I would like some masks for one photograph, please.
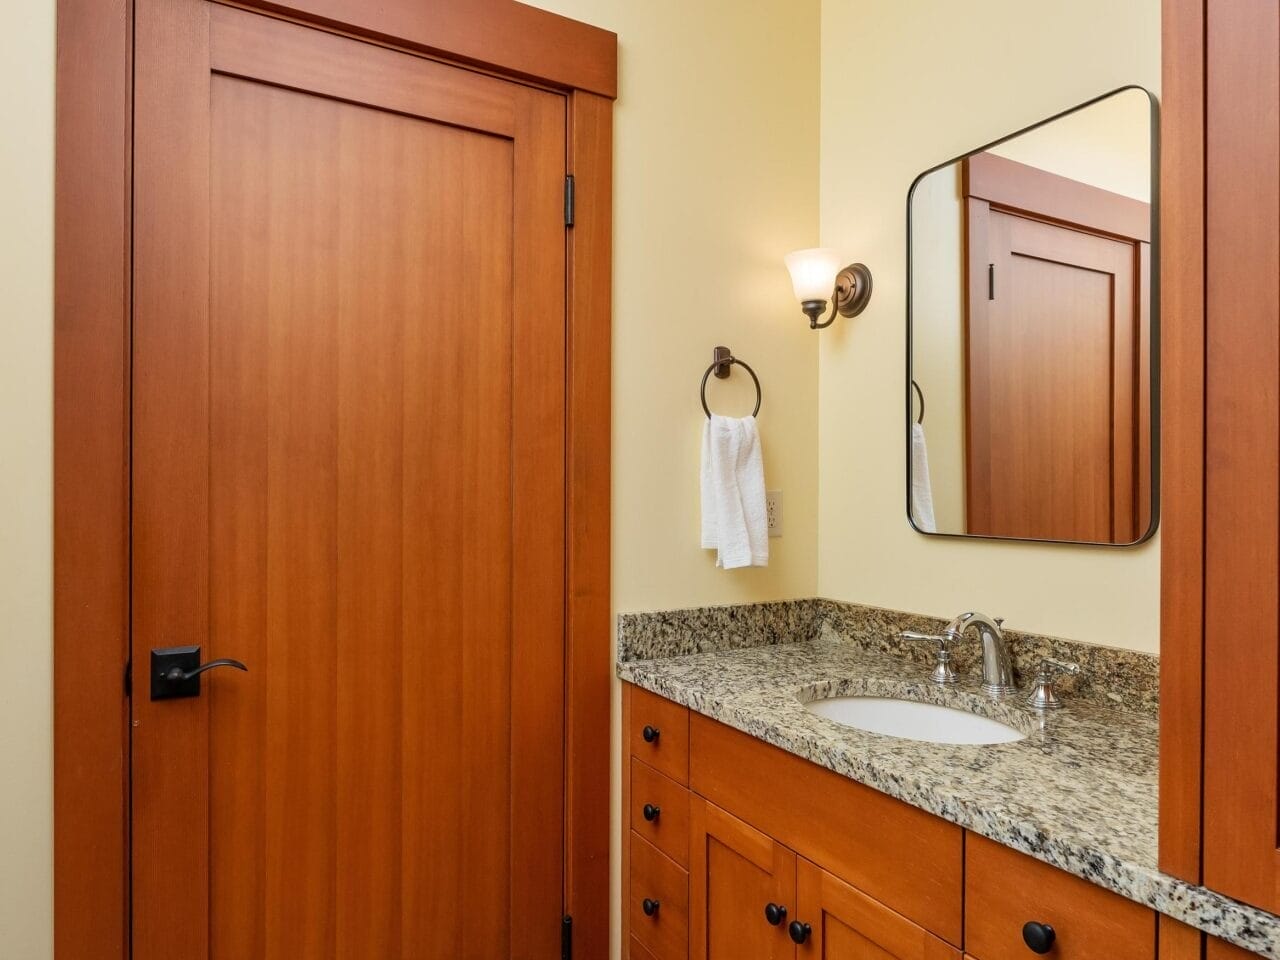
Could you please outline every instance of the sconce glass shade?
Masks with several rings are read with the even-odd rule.
[[[817,301],[825,303],[831,300],[836,277],[842,267],[841,254],[836,250],[825,248],[815,248],[792,252],[784,258],[791,275],[796,298],[802,303]]]

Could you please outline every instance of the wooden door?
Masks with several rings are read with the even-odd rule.
[[[1205,162],[1205,358],[1203,880],[1208,887],[1273,912],[1280,912],[1280,863],[1277,736],[1280,714],[1280,424],[1280,216],[1280,10],[1273,2],[1208,3],[1205,13],[1207,91]],[[1186,589],[1186,584],[1165,580],[1164,591]]]
[[[995,156],[981,155],[966,161],[968,242],[966,352],[966,531],[973,535],[1128,544],[1143,537],[1150,525],[1149,316],[1146,287],[1149,274],[1148,205]]]
[[[816,960],[960,960],[961,952],[937,937],[810,862],[801,858],[798,862],[797,918],[810,926],[810,942],[805,955]]]
[[[136,21],[135,296],[133,327],[133,956],[138,960],[552,957],[558,950],[563,901],[564,735],[565,106],[560,96],[202,0],[138,0]],[[199,644],[204,658],[237,657],[249,670],[206,673],[201,697],[153,701],[148,695],[151,650]]]
[[[796,917],[796,856],[790,850],[729,814],[696,796],[691,796],[690,903],[690,959],[695,960],[788,960],[796,956],[796,947],[788,933],[788,926]],[[765,910],[771,904],[786,911],[776,924],[770,923]]]

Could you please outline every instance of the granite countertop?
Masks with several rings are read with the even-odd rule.
[[[1157,792],[1158,724],[1154,713],[1120,709],[1080,698],[1044,718],[1016,701],[995,703],[967,675],[952,688],[930,683],[928,667],[841,640],[813,639],[803,643],[780,644],[619,663],[620,678],[801,757],[1261,955],[1280,960],[1280,918],[1159,872],[1157,865]],[[1020,742],[985,746],[940,745],[866,733],[808,713],[803,702],[854,693],[887,696],[952,705],[1011,724],[1030,734]]]

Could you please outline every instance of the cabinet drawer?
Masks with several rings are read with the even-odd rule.
[[[1156,916],[1153,911],[1032,858],[974,834],[969,834],[966,845],[966,950],[976,960],[1033,960],[1038,955],[1024,943],[1023,928],[1028,921],[1052,926],[1054,933],[1050,956],[1058,960],[1154,960],[1156,953]]]
[[[935,935],[958,947],[962,943],[963,831],[955,825],[696,713],[690,721],[692,790]]]
[[[658,960],[687,960],[689,939],[689,882],[687,873],[655,847],[633,832],[630,836],[630,902],[628,906],[631,934]],[[644,911],[645,900],[655,901],[658,907],[650,915]]]
[[[627,739],[629,753],[681,784],[687,785],[689,778],[689,714],[687,708],[636,687],[629,685],[630,699]]]
[[[634,757],[631,761],[630,826],[635,832],[653,844],[683,868],[688,869],[689,857],[689,790]]]

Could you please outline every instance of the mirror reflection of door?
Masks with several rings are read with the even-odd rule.
[[[966,226],[965,441],[967,533],[984,536],[1119,543],[1137,540],[1150,524],[1149,430],[1150,303],[1147,295],[1150,266],[1150,215],[1149,204],[988,152],[968,157],[963,168]]]
[[[1158,513],[1154,404],[1153,288],[1155,100],[1141,88],[1126,87],[927,171],[914,181],[909,196],[909,422],[907,436],[908,513],[914,528],[928,534],[1124,545],[1139,543],[1153,534]]]

